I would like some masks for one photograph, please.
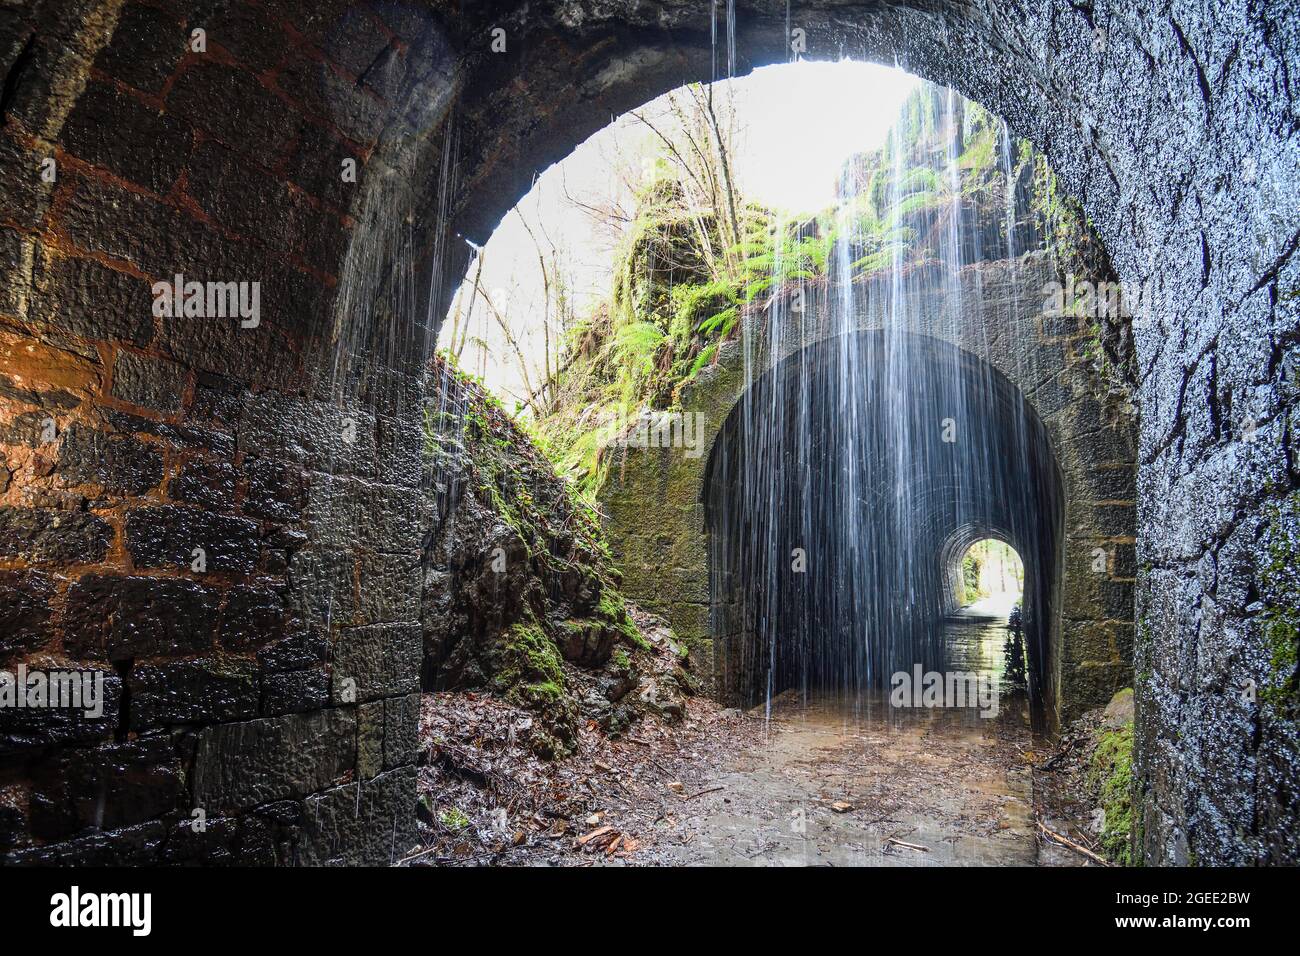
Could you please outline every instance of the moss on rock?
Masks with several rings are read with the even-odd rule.
[[[1260,616],[1261,631],[1268,662],[1267,682],[1259,691],[1259,698],[1275,718],[1292,721],[1300,714],[1300,493],[1294,493],[1269,511],[1269,524],[1266,536],[1266,562],[1260,572],[1261,592],[1264,608]]]
[[[1107,858],[1121,865],[1130,865],[1134,823],[1133,800],[1134,781],[1133,770],[1134,726],[1132,711],[1133,689],[1124,689],[1117,693],[1106,710],[1107,716],[1121,715],[1102,727],[1089,762],[1089,785],[1095,789],[1104,815],[1100,839],[1101,846]]]

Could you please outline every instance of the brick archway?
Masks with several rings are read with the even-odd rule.
[[[419,423],[403,412],[420,389],[411,360],[426,349],[466,256],[458,235],[482,241],[539,170],[615,115],[687,80],[710,78],[715,64],[707,5],[511,4],[462,14],[439,2],[323,2],[304,13],[281,0],[219,4],[30,0],[0,13],[0,415],[6,464],[0,475],[0,659],[95,666],[106,673],[117,724],[9,723],[0,778],[0,841],[13,859],[384,861],[414,801],[411,721],[419,608],[408,598],[421,521]],[[1123,280],[1159,286],[1162,307],[1135,332],[1142,371],[1137,648],[1143,853],[1150,862],[1294,860],[1294,730],[1235,691],[1247,682],[1276,685],[1260,617],[1280,601],[1258,543],[1294,516],[1296,298],[1295,92],[1286,79],[1298,55],[1286,12],[1173,13],[1150,3],[1113,11],[1013,2],[917,8],[844,0],[786,18],[737,2],[735,72],[788,59],[789,29],[805,30],[809,56],[892,59],[991,107],[1041,148],[1088,211]],[[151,285],[180,273],[190,280],[260,282],[260,324],[153,316]],[[71,798],[87,776],[123,798],[93,819]],[[219,824],[201,833],[185,824],[201,796]],[[233,778],[240,763],[269,768],[258,787]],[[208,552],[205,572],[191,570],[196,541]],[[505,30],[506,52],[491,52],[492,28]]]

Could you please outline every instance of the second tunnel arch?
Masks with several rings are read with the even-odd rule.
[[[1027,557],[1031,573],[1025,604],[1030,696],[1042,711],[1052,704],[1047,677],[1061,657],[1057,592],[1062,536],[1061,473],[1042,421],[1007,377],[973,354],[931,336],[873,328],[815,341],[753,380],[718,431],[704,476],[714,670],[720,698],[747,706],[788,688],[855,696],[885,687],[893,673],[950,669],[940,624],[948,608],[945,545],[965,526],[990,529]]]
[[[984,524],[969,522],[954,529],[939,549],[939,562],[941,570],[946,576],[944,592],[945,602],[943,609],[946,614],[958,610],[964,604],[958,597],[964,590],[960,579],[963,561],[974,546],[992,541],[1009,547],[1020,564],[1024,580],[1022,591],[1028,588],[1028,582],[1032,569],[1025,567],[1019,548],[1000,529]]]
[[[1053,568],[1038,584],[1038,603],[1053,609],[1052,653],[1045,656],[1040,676],[1049,718],[1066,720],[1105,701],[1130,679],[1133,624],[1133,539],[1134,423],[1101,395],[1096,372],[1086,358],[1082,333],[1063,334],[1039,313],[1043,283],[1057,276],[1048,256],[1032,253],[1016,260],[977,263],[961,270],[960,296],[943,289],[910,293],[906,313],[924,319],[910,334],[967,355],[1022,398],[1050,448],[1060,479],[1060,531],[1052,548],[1032,563]],[[681,411],[699,416],[703,453],[684,454],[681,448],[618,447],[600,496],[613,552],[625,574],[624,589],[630,598],[663,614],[694,653],[715,694],[727,695],[715,662],[707,508],[710,462],[725,424],[760,375],[841,334],[814,298],[803,327],[784,326],[780,340],[771,342],[765,313],[748,317],[747,341],[731,341],[720,348],[717,359],[681,391]],[[881,334],[888,324],[887,287],[868,283],[853,320],[854,332]],[[1031,549],[1013,542],[1023,556]]]

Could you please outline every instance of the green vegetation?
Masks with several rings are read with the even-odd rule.
[[[961,568],[963,593],[957,596],[963,605],[969,604],[995,593],[1023,593],[1023,566],[1018,555],[1012,547],[1001,541],[987,539],[975,543],[968,549],[962,560]]]
[[[927,86],[908,100],[897,128],[880,149],[850,158],[842,177],[840,204],[811,216],[791,217],[742,199],[724,202],[720,191],[695,188],[700,182],[716,183],[727,163],[700,153],[703,171],[660,160],[657,177],[638,193],[634,220],[625,235],[609,300],[572,324],[564,350],[563,372],[550,380],[550,400],[532,426],[539,444],[589,501],[603,482],[611,461],[606,446],[642,411],[680,408],[682,388],[717,360],[721,344],[739,336],[745,320],[757,321],[772,298],[825,293],[832,271],[845,269],[852,282],[865,282],[894,270],[950,269],[942,258],[959,215],[965,242],[992,257],[1005,256],[1009,204],[1020,250],[1042,246],[1040,222],[1028,207],[1028,174],[1034,155],[1022,147],[1009,184],[1003,165],[1005,127],[980,106],[957,99],[949,108],[946,91]],[[1058,220],[1064,217],[1062,201],[1056,200],[1044,209]],[[846,256],[838,264],[831,261],[840,238]]]
[[[1090,760],[1089,784],[1098,789],[1104,816],[1104,823],[1100,839],[1104,854],[1111,860],[1122,865],[1131,865],[1130,842],[1134,819],[1133,808],[1133,723],[1130,719],[1121,728],[1103,730]]]
[[[651,651],[651,646],[632,622],[627,612],[625,599],[622,594],[612,588],[604,591],[598,604],[597,611],[599,618],[614,628],[628,645]]]
[[[460,831],[469,827],[471,823],[470,819],[457,806],[442,812],[439,816],[439,822],[446,828],[454,832]]]
[[[515,624],[510,630],[504,645],[504,658],[494,678],[497,689],[510,699],[525,706],[538,706],[557,700],[563,695],[565,684],[562,661],[556,645],[535,621],[528,620]]]
[[[1260,618],[1262,633],[1269,659],[1267,683],[1259,692],[1260,701],[1278,718],[1294,721],[1300,713],[1300,534],[1297,513],[1300,509],[1300,493],[1294,493],[1280,505],[1269,508],[1269,528],[1267,548],[1267,562],[1260,575],[1265,607]]]
[[[969,551],[962,560],[962,583],[964,590],[961,600],[962,605],[971,603],[980,597],[979,581],[980,563],[977,557]]]
[[[1033,214],[1041,223],[1047,251],[1051,253],[1061,274],[1081,276],[1103,274],[1109,270],[1104,251],[1079,203],[1065,191],[1043,155],[1034,151],[1028,143],[1021,141],[1018,168],[1028,170],[1032,182],[1030,203]]]

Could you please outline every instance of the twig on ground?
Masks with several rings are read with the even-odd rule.
[[[1037,828],[1052,841],[1078,852],[1099,865],[1108,867],[1112,865],[1109,861],[1083,846],[1056,832],[1046,827],[1041,821],[1037,821]]]
[[[887,843],[901,847],[924,852],[930,852],[930,848],[922,845],[906,842],[891,836],[886,838]]]
[[[691,794],[683,799],[687,800],[691,800],[703,795],[714,792],[720,791],[725,789],[725,787],[721,785],[701,790]]]

